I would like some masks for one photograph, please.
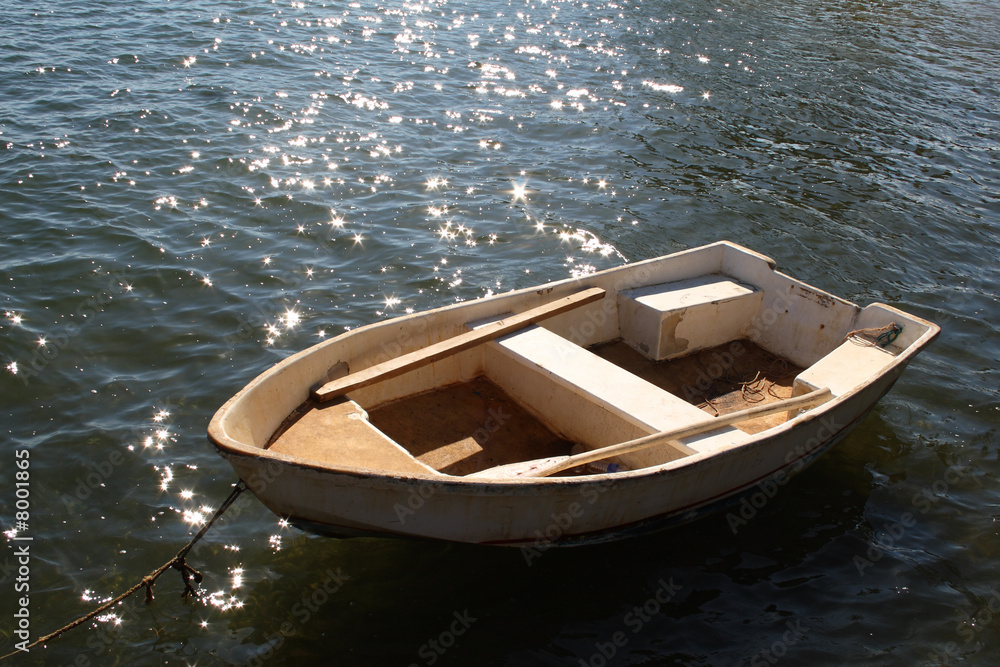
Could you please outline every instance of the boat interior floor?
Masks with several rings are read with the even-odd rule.
[[[615,341],[590,348],[592,352],[659,387],[714,415],[726,414],[792,397],[794,379],[803,369],[747,340],[737,340],[671,360],[655,361],[648,359],[622,341]],[[752,435],[782,423],[787,418],[784,412],[738,423],[736,427]]]
[[[486,377],[480,377],[471,381],[447,386],[368,409],[370,423],[408,451],[421,462],[445,474],[462,476],[497,466],[545,457],[569,455],[574,444],[552,431]],[[651,361],[619,340],[592,348],[592,352],[713,415],[729,413],[791,397],[794,377],[803,370],[747,340],[739,340],[672,360]],[[738,428],[752,434],[782,423],[787,415],[780,413],[739,423]]]
[[[499,387],[484,376],[470,381],[448,386],[388,403],[368,411],[370,422],[423,463],[445,474],[461,476],[489,468],[541,457],[569,455],[573,443],[559,437],[519,405]]]

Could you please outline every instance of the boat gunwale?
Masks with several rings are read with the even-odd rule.
[[[282,453],[260,450],[258,454],[230,451],[224,454],[227,458],[235,456],[258,462],[264,459],[276,460],[290,466],[330,475],[343,475],[358,479],[375,479],[406,484],[425,483],[434,486],[438,491],[452,487],[457,492],[477,487],[488,489],[490,494],[507,490],[530,488],[550,488],[554,486],[577,486],[621,480],[633,480],[661,475],[666,476],[680,469],[716,463],[730,457],[739,456],[745,450],[794,430],[806,430],[809,425],[821,420],[830,412],[852,399],[874,382],[865,382],[849,391],[782,423],[753,435],[747,440],[718,450],[701,452],[653,466],[616,472],[567,477],[478,477],[454,476],[441,473],[434,475],[414,475],[354,466],[330,466],[311,462]],[[876,379],[890,375],[902,362],[902,352]],[[883,394],[882,393],[860,411],[863,416],[877,405]],[[835,437],[849,428],[845,425],[830,437]]]

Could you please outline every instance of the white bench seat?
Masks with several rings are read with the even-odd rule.
[[[840,396],[849,392],[860,385],[869,383],[874,377],[881,374],[895,359],[894,351],[871,345],[861,340],[852,338],[846,341],[798,375],[794,382],[794,391],[796,395],[827,386],[834,396]]]
[[[745,333],[756,315],[763,297],[763,292],[720,274],[711,274],[690,279],[622,291],[618,297],[619,315],[622,337],[628,344],[648,358],[659,361],[678,357],[695,351],[720,345],[739,338]]]
[[[487,375],[553,429],[570,439],[583,444],[589,449],[613,444],[645,435],[711,420],[712,416],[678,397],[542,327],[535,325],[487,344]],[[726,427],[714,432],[686,439],[683,443],[691,453],[707,451],[745,441],[750,436],[733,427]],[[622,457],[622,463],[632,468],[654,465],[677,458],[677,452],[668,446],[636,452]]]

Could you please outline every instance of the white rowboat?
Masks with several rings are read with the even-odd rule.
[[[275,513],[310,531],[339,536],[378,535],[543,548],[615,539],[692,518],[763,483],[781,484],[845,436],[886,393],[915,355],[940,333],[935,324],[880,303],[862,308],[778,272],[772,259],[728,242],[718,243],[597,273],[366,325],[293,355],[254,379],[216,413],[208,429],[209,438],[261,501]]]

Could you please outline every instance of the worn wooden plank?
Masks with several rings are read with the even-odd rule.
[[[364,387],[402,374],[476,346],[543,320],[599,300],[605,296],[605,290],[597,287],[584,290],[500,320],[418,350],[356,372],[325,384],[312,392],[319,401],[327,401]]]

